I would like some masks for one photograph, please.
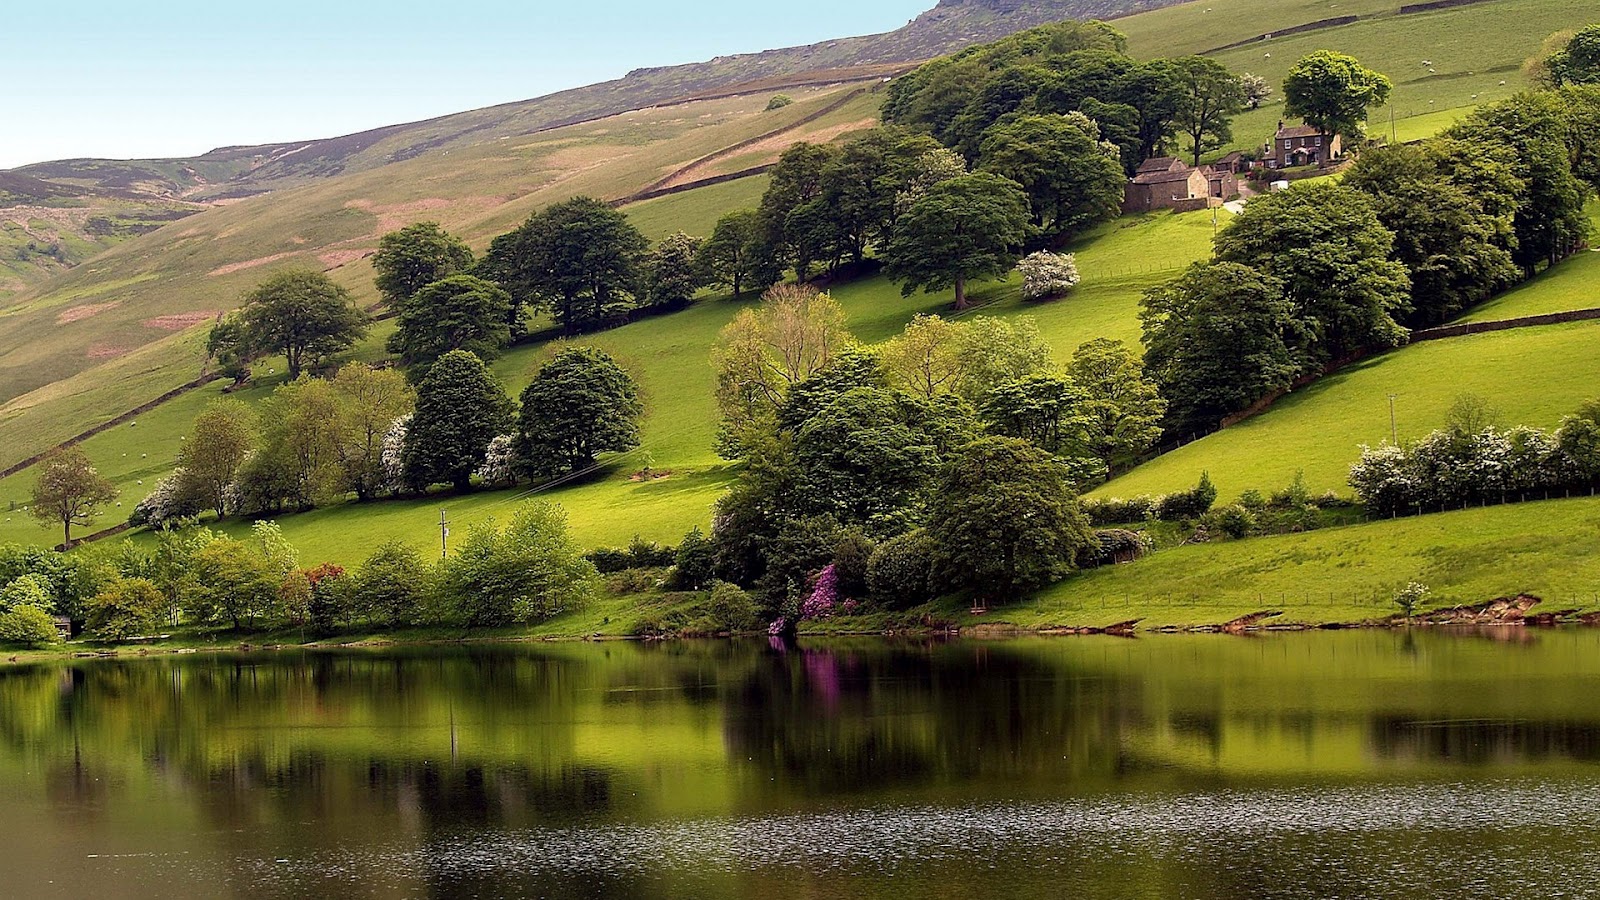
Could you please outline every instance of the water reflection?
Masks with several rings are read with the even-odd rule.
[[[1599,848],[1600,633],[1493,629],[1472,636],[1437,632],[1282,635],[1247,641],[1218,636],[951,642],[876,641],[546,645],[170,657],[0,669],[0,790],[6,800],[4,884],[26,895],[199,893],[295,896],[332,890],[363,896],[636,895],[959,895],[1071,883],[1079,896],[1432,896],[1422,857],[1460,856],[1458,894],[1522,894],[1493,868],[1544,851],[1538,835],[1557,828],[1570,853],[1530,882],[1553,897]]]

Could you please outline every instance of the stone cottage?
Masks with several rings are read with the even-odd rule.
[[[1310,165],[1322,165],[1338,159],[1342,153],[1342,141],[1339,135],[1326,136],[1310,125],[1286,126],[1281,122],[1264,160],[1269,167],[1279,169]]]

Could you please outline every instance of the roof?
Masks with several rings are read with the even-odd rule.
[[[1187,168],[1178,158],[1169,156],[1151,158],[1141,163],[1137,170],[1139,174],[1158,172],[1168,172],[1174,170],[1174,165]]]
[[[1308,125],[1301,125],[1281,128],[1277,131],[1276,135],[1277,139],[1319,136],[1323,133],[1317,129]]]
[[[1240,151],[1236,150],[1230,152],[1219,159],[1217,163],[1224,163],[1242,160],[1244,154]]]
[[[1132,183],[1141,185],[1185,182],[1198,170],[1186,169],[1172,172],[1162,171],[1148,172],[1138,175],[1133,179]]]

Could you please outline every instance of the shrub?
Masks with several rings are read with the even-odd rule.
[[[839,600],[865,599],[869,592],[868,569],[875,545],[860,527],[852,527],[841,531],[835,546],[833,565],[836,571]]]
[[[1095,532],[1096,546],[1091,549],[1091,557],[1084,561],[1086,565],[1102,566],[1116,564],[1124,560],[1134,560],[1142,557],[1153,551],[1153,541],[1147,534],[1123,529],[1103,529]]]
[[[515,484],[517,457],[513,435],[506,434],[495,437],[488,445],[484,461],[473,474],[485,485],[492,487],[503,487]]]
[[[1403,615],[1408,619],[1412,617],[1417,607],[1426,601],[1431,594],[1430,589],[1425,585],[1415,582],[1411,582],[1395,594],[1393,602],[1399,607]]]
[[[1060,297],[1078,285],[1080,276],[1073,254],[1058,254],[1047,251],[1038,251],[1027,256],[1018,263],[1017,269],[1022,275],[1022,296],[1025,301],[1038,301]]]
[[[640,535],[635,535],[627,550],[630,568],[657,568],[673,565],[676,558],[676,548],[664,547],[654,541],[645,541]]]
[[[810,593],[801,607],[801,617],[807,619],[815,619],[826,618],[832,615],[839,601],[837,566],[830,563],[818,575]]]
[[[656,569],[630,568],[607,575],[605,579],[606,588],[609,593],[618,595],[639,594],[654,590],[662,581],[660,570]]]
[[[167,607],[166,599],[154,583],[144,578],[117,578],[89,601],[87,627],[101,639],[115,641],[149,633],[158,628]]]
[[[789,96],[784,94],[777,94],[772,97],[766,107],[766,111],[773,111],[784,108],[793,104],[794,100]]]
[[[1084,500],[1083,508],[1091,524],[1097,527],[1144,522],[1154,519],[1158,501],[1147,496],[1141,496],[1130,499],[1112,498],[1100,500]]]
[[[684,590],[701,590],[712,582],[715,563],[715,553],[711,542],[697,526],[685,536],[675,555],[672,581],[675,587]]]
[[[392,541],[382,545],[367,559],[354,577],[350,586],[352,610],[373,622],[388,626],[401,625],[420,620],[421,615],[420,602],[427,575],[420,553],[415,548],[400,542]]]
[[[48,614],[55,608],[53,586],[49,579],[42,574],[28,573],[17,577],[0,590],[0,612],[10,612],[23,607],[32,607]]]
[[[60,642],[60,635],[51,616],[43,610],[33,606],[22,605],[0,615],[0,641],[35,648],[47,646]]]
[[[624,571],[632,565],[627,551],[616,548],[599,548],[586,554],[585,558],[589,560],[600,574],[609,574]]]
[[[169,528],[197,515],[202,511],[201,505],[184,482],[185,475],[181,468],[161,480],[150,493],[136,504],[128,522],[134,527],[148,526],[158,529]]]
[[[1241,505],[1229,505],[1212,509],[1201,520],[1209,532],[1220,532],[1234,539],[1244,538],[1256,532],[1258,522],[1255,513]]]
[[[931,577],[933,561],[933,542],[927,532],[919,529],[892,539],[879,545],[870,558],[868,566],[868,584],[874,599],[886,606],[897,609],[908,608],[932,600]]]
[[[319,629],[328,630],[351,620],[351,585],[343,568],[328,562],[313,568],[304,570],[303,574],[310,588],[309,617],[313,626]]]
[[[715,630],[733,632],[749,630],[757,624],[758,606],[749,594],[735,585],[718,581],[713,587],[704,607],[705,613]]]
[[[585,559],[568,531],[564,513],[552,503],[536,502],[521,507],[503,532],[492,520],[473,528],[455,555],[441,563],[437,574],[440,599],[461,624],[476,627],[497,627],[538,622],[585,603],[595,594],[598,578],[595,566]]]
[[[1202,473],[1201,479],[1195,488],[1188,491],[1177,492],[1163,496],[1156,506],[1156,517],[1163,521],[1182,521],[1198,519],[1211,509],[1217,497],[1217,491],[1210,479],[1208,473]]]

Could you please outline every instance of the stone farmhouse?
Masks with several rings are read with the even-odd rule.
[[[1342,141],[1339,135],[1326,136],[1309,125],[1286,126],[1280,121],[1278,129],[1263,161],[1269,168],[1278,169],[1310,165],[1324,165],[1337,160],[1342,155]]]
[[[1146,212],[1159,209],[1196,210],[1220,205],[1238,194],[1237,177],[1230,166],[1192,168],[1176,157],[1156,157],[1142,163],[1127,187],[1122,208],[1124,212]]]

